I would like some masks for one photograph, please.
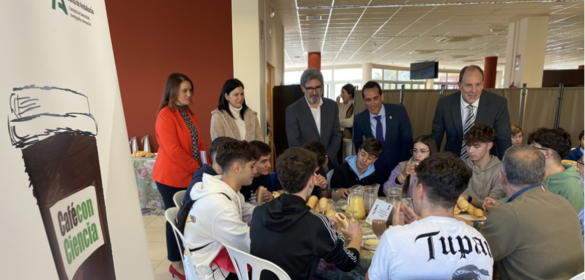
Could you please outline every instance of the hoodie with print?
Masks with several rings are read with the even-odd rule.
[[[190,214],[196,222],[188,222],[185,226],[185,238],[190,249],[198,249],[191,254],[192,261],[196,268],[197,278],[201,280],[222,280],[230,273],[222,269],[212,269],[212,262],[223,247],[224,243],[247,253],[250,253],[250,241],[249,226],[254,206],[245,202],[243,195],[235,192],[231,187],[221,180],[223,175],[212,176],[204,173],[202,182],[195,184],[191,192],[191,198],[195,201],[191,209]]]

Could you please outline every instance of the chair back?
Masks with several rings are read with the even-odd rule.
[[[176,192],[174,196],[173,195],[173,200],[176,206],[176,207],[180,208],[182,206],[184,197],[186,194],[186,190],[184,190]]]
[[[585,276],[585,272],[583,272],[579,274],[570,279],[571,280],[583,280]]]
[[[177,207],[173,207],[165,210],[165,217],[172,227],[180,252],[183,252],[182,256],[182,260],[185,272],[185,276],[187,280],[197,280],[197,276],[196,274],[195,267],[192,262],[192,260],[190,255],[190,251],[185,238],[181,233],[176,226],[176,220],[179,208]]]
[[[237,275],[240,280],[249,280],[247,267],[250,266],[252,270],[252,280],[259,280],[262,271],[265,270],[271,271],[273,273],[277,276],[279,280],[292,280],[287,273],[279,267],[273,263],[251,255],[242,251],[225,244],[222,245],[227,249],[233,264],[236,269]]]

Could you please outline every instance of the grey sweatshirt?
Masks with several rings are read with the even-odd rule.
[[[504,191],[501,186],[499,175],[501,168],[501,162],[496,156],[491,156],[492,158],[490,162],[486,165],[484,169],[480,169],[474,165],[473,161],[469,159],[464,160],[467,165],[474,171],[468,187],[464,192],[466,194],[478,200],[479,205],[475,205],[476,207],[483,205],[484,197],[490,197],[495,199],[499,199],[506,196]]]

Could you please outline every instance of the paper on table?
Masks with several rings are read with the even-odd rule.
[[[365,221],[369,224],[371,225],[373,220],[380,219],[386,221],[390,215],[392,211],[393,207],[393,205],[378,199],[374,204],[371,209],[372,209],[368,215]]]

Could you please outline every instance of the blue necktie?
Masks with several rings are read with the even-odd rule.
[[[375,118],[377,122],[376,125],[376,139],[380,141],[382,145],[383,146],[384,146],[384,142],[383,127],[381,121],[381,116],[376,116],[373,118]]]

